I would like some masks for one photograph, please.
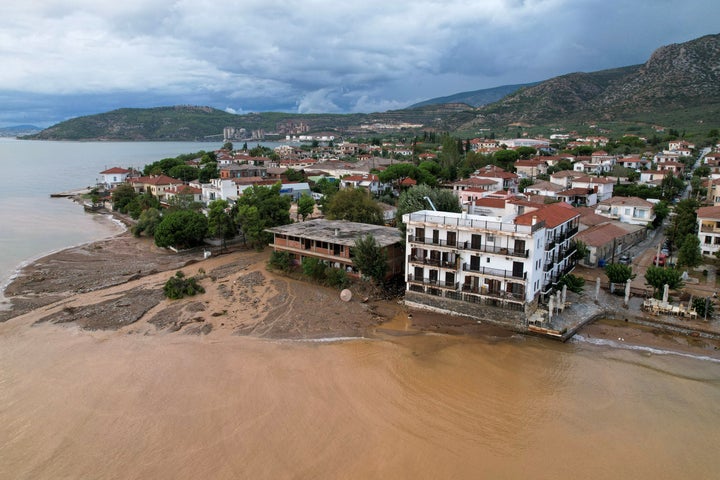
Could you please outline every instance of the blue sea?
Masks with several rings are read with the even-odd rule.
[[[157,160],[202,150],[211,151],[220,148],[222,144],[217,142],[55,142],[19,140],[11,138],[0,138],[0,252],[0,286],[4,287],[21,265],[50,253],[72,246],[108,237],[121,232],[122,227],[107,217],[85,213],[82,206],[66,198],[50,198],[50,194],[94,186],[100,178],[99,172],[112,167],[142,167]]]

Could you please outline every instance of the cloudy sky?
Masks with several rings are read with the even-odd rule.
[[[7,0],[0,5],[0,126],[33,124],[44,127],[69,118],[124,107],[147,107],[182,104],[207,105],[239,114],[252,111],[325,112],[370,112],[401,108],[429,98],[509,84],[533,82],[576,71],[590,71],[643,63],[657,47],[720,32],[716,0],[356,0],[343,1],[241,0],[223,2],[206,0]]]

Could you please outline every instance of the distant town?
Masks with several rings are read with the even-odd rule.
[[[588,292],[601,287],[619,291],[618,302],[628,308],[629,297],[642,297],[641,311],[691,320],[713,318],[714,284],[688,299],[682,285],[707,284],[701,265],[715,262],[720,251],[720,146],[716,130],[697,143],[658,126],[652,140],[628,134],[619,138],[555,133],[546,138],[485,138],[457,139],[447,134],[424,132],[409,138],[344,140],[329,133],[311,133],[305,124],[286,125],[284,144],[272,149],[251,143],[263,139],[263,132],[225,128],[223,149],[159,161],[139,171],[118,166],[102,171],[88,208],[108,207],[135,218],[138,235],[154,235],[157,245],[175,248],[236,243],[273,249],[271,261],[284,270],[314,264],[329,269],[318,277],[333,278],[336,286],[363,279],[380,285],[401,284],[407,304],[485,321],[522,331],[534,331],[565,339],[580,325],[560,321],[570,292]],[[189,209],[208,220],[197,242],[168,235],[162,224],[173,212]],[[368,242],[383,265],[366,258]],[[668,289],[680,300],[673,305]]]

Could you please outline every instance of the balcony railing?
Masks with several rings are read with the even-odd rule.
[[[408,225],[416,223],[446,225],[472,229],[480,229],[490,231],[502,231],[529,234],[545,226],[544,220],[539,221],[534,225],[529,226],[523,225],[517,225],[513,222],[504,222],[490,219],[492,218],[476,215],[472,215],[448,213],[443,214],[442,212],[433,213],[428,211],[422,211],[408,214]]]
[[[407,282],[412,283],[451,289],[456,290],[459,288],[459,282],[448,282],[435,279],[431,279],[427,278],[417,277],[411,274],[407,275]]]
[[[506,246],[482,245],[473,245],[471,241],[457,242],[450,243],[446,240],[418,237],[409,234],[407,242],[428,245],[432,245],[463,250],[468,250],[494,254],[524,258],[529,258],[529,249],[517,249]]]
[[[434,245],[444,247],[454,248],[458,248],[457,242],[449,243],[445,240],[429,238],[417,237],[413,235],[408,235],[408,242],[424,244],[429,245]]]
[[[464,292],[482,295],[495,298],[513,300],[522,302],[524,299],[524,295],[503,291],[490,291],[486,289],[476,287],[472,287],[468,285],[462,285],[462,291]]]
[[[435,259],[423,257],[417,257],[413,255],[408,255],[408,262],[418,264],[427,265],[456,270],[457,268],[457,261],[442,261],[438,259]]]
[[[494,276],[499,277],[506,278],[527,279],[527,272],[523,272],[515,275],[512,271],[481,266],[472,266],[467,263],[463,263],[463,271],[478,273],[484,275]]]
[[[521,250],[508,247],[484,245],[478,245],[474,246],[469,242],[462,242],[458,246],[459,249],[469,250],[487,253],[523,258],[527,258],[529,255],[529,249],[525,249]]]

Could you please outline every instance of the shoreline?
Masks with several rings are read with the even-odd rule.
[[[11,307],[9,299],[5,294],[7,289],[21,274],[23,270],[46,258],[70,249],[81,247],[105,240],[128,233],[130,224],[113,212],[108,210],[108,211],[92,213],[117,231],[113,233],[108,230],[108,234],[101,237],[70,245],[56,248],[36,254],[21,261],[17,264],[8,272],[8,276],[0,280],[0,312],[1,312]],[[82,206],[82,200],[73,196],[63,197],[81,206]],[[81,211],[80,214],[89,214]]]
[[[275,273],[264,268],[269,251],[258,252],[236,248],[218,256],[216,247],[210,259],[203,259],[202,250],[176,254],[155,247],[151,239],[134,237],[127,228],[129,222],[111,212],[101,214],[113,223],[125,225],[125,231],[109,237],[70,247],[24,262],[3,288],[3,307],[0,311],[0,323],[16,319],[30,325],[42,323],[74,323],[84,330],[114,330],[129,333],[155,334],[180,332],[200,335],[223,334],[319,342],[378,339],[431,333],[500,339],[508,339],[522,334],[473,320],[409,308],[397,300],[371,299],[367,302],[359,300],[367,296],[356,283],[352,288],[354,301],[342,302],[339,298],[339,291]],[[622,345],[636,345],[720,359],[720,339],[700,339],[633,323],[631,312],[617,311],[606,306],[577,332],[582,337],[608,341],[607,348],[613,348],[612,342],[623,339]],[[187,275],[200,275],[208,293],[175,301],[166,300],[162,294],[163,283],[179,269]],[[623,315],[631,320],[619,320]]]

